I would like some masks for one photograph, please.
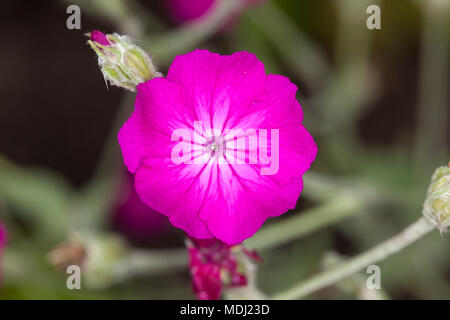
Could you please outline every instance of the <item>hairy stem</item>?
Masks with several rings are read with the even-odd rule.
[[[316,291],[333,284],[357,272],[370,265],[383,260],[406,247],[421,238],[436,227],[424,217],[421,218],[409,226],[399,234],[391,238],[369,250],[339,265],[331,270],[327,271],[298,284],[284,292],[274,295],[272,299],[296,299],[304,297]]]
[[[132,277],[143,274],[149,274],[164,273],[185,268],[187,267],[188,256],[185,249],[172,249],[170,250],[134,250],[120,263],[116,267],[116,271],[120,276],[125,278]]]

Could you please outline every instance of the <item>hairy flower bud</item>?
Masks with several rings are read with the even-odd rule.
[[[81,268],[85,284],[90,288],[99,289],[108,287],[121,281],[124,275],[120,268],[120,264],[125,257],[127,248],[122,239],[112,234],[102,234],[84,231],[82,232],[75,232],[70,235],[68,240],[54,248],[48,255],[49,262],[57,269],[63,272],[66,272],[67,267],[71,265],[75,265]]]
[[[98,57],[98,61],[105,80],[107,80],[113,85],[127,89],[131,91],[135,91],[138,84],[157,77],[162,76],[156,69],[149,55],[142,49],[134,44],[129,37],[119,35],[115,33],[106,35],[96,29],[90,33],[86,34],[91,38],[87,41],[91,47],[96,53]]]
[[[433,174],[427,194],[427,198],[424,203],[423,212],[424,216],[428,218],[441,232],[445,231],[450,224],[450,162],[448,167],[439,167]]]

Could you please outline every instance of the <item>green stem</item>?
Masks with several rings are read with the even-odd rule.
[[[262,229],[251,238],[246,241],[245,245],[252,249],[261,250],[269,249],[283,244],[300,237],[304,236],[341,220],[364,210],[367,205],[367,199],[363,197],[355,196],[356,194],[350,193],[341,194],[332,200],[324,204],[273,224],[270,224]]]
[[[335,198],[337,194],[343,194],[344,190],[350,191],[357,190],[358,194],[362,194],[361,190],[367,190],[365,194],[374,194],[376,191],[373,186],[365,185],[361,185],[361,183],[354,179],[345,178],[318,173],[313,171],[309,171],[302,176],[303,184],[302,197],[304,197],[315,202],[325,202]]]
[[[348,0],[332,2],[336,5],[337,24],[336,29],[337,30],[335,48],[336,68],[327,80],[322,91],[315,96],[312,101],[320,110],[323,126],[322,133],[327,134],[333,139],[337,136],[344,136],[345,140],[354,135],[353,129],[364,109],[377,93],[377,74],[369,71],[369,61],[370,49],[374,32],[367,32],[366,26],[361,26],[361,16],[371,1],[364,0],[356,1]],[[339,131],[339,135],[331,133]],[[341,145],[335,141],[335,145]]]
[[[367,275],[363,272],[358,272],[341,281],[337,282],[335,285],[336,288],[346,294],[354,296],[360,300],[388,300],[389,298],[388,294],[382,289],[375,290],[371,290],[366,286]],[[321,264],[324,270],[331,270],[348,260],[346,257],[340,255],[333,251],[330,252],[326,253],[322,260]]]
[[[183,247],[183,249],[161,250],[134,250],[120,263],[116,267],[116,271],[118,275],[125,278],[131,276],[135,276],[144,274],[146,275],[150,274],[163,273],[186,268],[188,259],[186,251]]]
[[[200,19],[198,22],[190,23],[172,32],[166,32],[161,35],[151,35],[146,38],[145,41],[147,51],[161,64],[169,62],[176,55],[190,50],[219,30],[239,9],[243,5],[241,0],[221,0],[217,2],[215,9],[204,18]]]
[[[109,134],[105,141],[94,175],[87,185],[82,189],[80,201],[87,208],[83,211],[85,214],[78,214],[76,219],[77,221],[77,226],[84,225],[98,225],[104,221],[104,214],[110,207],[111,201],[114,197],[122,178],[123,170],[123,166],[121,162],[121,154],[117,139],[117,135],[121,127],[132,112],[134,95],[130,93],[125,93],[123,97],[113,123]]]
[[[258,231],[255,236],[247,240],[245,244],[248,248],[258,250],[267,250],[301,237],[351,216],[359,212],[363,212],[365,207],[371,202],[366,197],[358,196],[351,192],[340,193],[339,196],[320,206],[284,220],[267,226]],[[132,275],[141,273],[146,274],[153,274],[185,268],[187,264],[187,256],[184,249],[176,249],[157,252],[139,251],[134,251],[117,267],[119,273]],[[166,267],[170,264],[170,268]]]
[[[274,299],[296,299],[304,297],[316,291],[333,284],[355,273],[372,264],[379,262],[396,253],[429,233],[436,227],[424,217],[421,218],[409,226],[399,234],[367,251],[341,264],[332,270],[326,271],[316,276],[298,284],[284,292],[278,294],[272,297]]]
[[[250,11],[247,13],[251,20],[266,36],[269,40],[276,48],[279,54],[287,64],[292,71],[297,73],[306,80],[307,85],[314,90],[318,90],[325,76],[328,76],[329,68],[326,58],[318,46],[292,22],[290,18],[272,2],[269,1],[260,7]],[[276,23],[267,23],[270,21],[276,21]]]
[[[417,134],[415,144],[415,163],[418,173],[430,171],[435,163],[438,162],[441,156],[445,156],[448,119],[448,70],[449,62],[448,39],[448,10],[449,6],[446,1],[432,0],[427,1],[417,1],[420,8],[423,9],[424,19],[424,24],[422,38],[422,47],[420,67],[419,100],[417,115]]]

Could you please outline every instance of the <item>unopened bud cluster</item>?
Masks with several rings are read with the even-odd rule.
[[[91,38],[88,42],[97,55],[99,64],[104,77],[108,81],[113,85],[127,89],[131,91],[135,91],[138,84],[157,77],[161,76],[154,66],[150,57],[144,50],[134,44],[129,37],[119,35],[115,33],[106,35],[96,30],[87,35]]]
[[[424,203],[423,212],[424,216],[434,224],[436,225],[441,232],[445,231],[450,225],[450,167],[439,167],[433,174],[427,194],[427,198]]]
[[[127,248],[120,237],[113,234],[102,234],[90,232],[75,232],[71,234],[66,242],[60,244],[51,251],[48,256],[50,263],[59,270],[63,272],[71,265],[75,265],[81,268],[84,282],[89,288],[100,289],[108,287],[121,281],[123,274],[120,268],[120,263],[125,259]]]

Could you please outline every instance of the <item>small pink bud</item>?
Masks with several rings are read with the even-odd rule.
[[[93,30],[95,31],[90,32],[89,36],[91,41],[96,42],[104,46],[109,46],[111,45],[108,39],[105,34],[98,30]]]

